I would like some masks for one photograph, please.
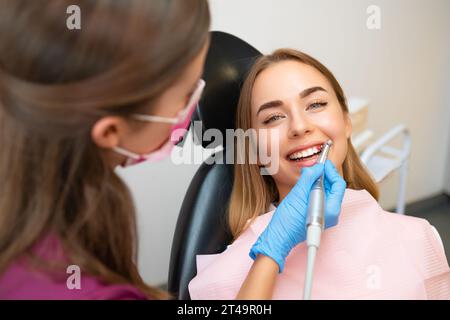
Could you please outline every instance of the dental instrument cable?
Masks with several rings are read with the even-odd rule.
[[[310,300],[312,288],[314,267],[317,250],[319,249],[322,231],[324,230],[324,217],[325,203],[324,180],[324,175],[322,175],[314,184],[310,193],[307,220],[307,237],[306,241],[307,249],[307,262],[304,287],[304,300]],[[327,159],[329,150],[332,145],[332,141],[328,140],[324,145],[318,163],[324,163]]]

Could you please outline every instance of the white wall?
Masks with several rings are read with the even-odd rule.
[[[353,0],[315,0],[211,0],[212,30],[221,30],[237,35],[265,53],[280,47],[293,47],[304,51],[316,57],[332,70],[340,82],[348,96],[359,96],[371,100],[369,124],[377,136],[399,123],[405,123],[411,131],[413,142],[407,192],[407,201],[424,198],[442,191],[444,187],[447,162],[447,149],[450,144],[449,122],[450,114],[450,0],[385,0],[381,1]],[[140,237],[140,270],[147,281],[154,284],[166,282],[171,243],[177,216],[185,191],[198,165],[175,166],[168,161],[159,164],[146,164],[120,172],[131,188],[137,203]],[[385,207],[394,207],[398,180],[393,177],[382,185],[381,204]],[[373,4],[381,8],[381,30],[368,30],[366,26],[367,7]]]

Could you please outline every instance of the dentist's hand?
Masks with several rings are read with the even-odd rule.
[[[250,258],[255,259],[258,254],[262,254],[271,258],[279,265],[279,272],[283,272],[285,260],[292,249],[298,244],[306,240],[306,225],[309,195],[313,185],[320,176],[324,173],[325,209],[325,229],[336,225],[339,217],[342,201],[346,187],[345,181],[339,174],[330,160],[326,160],[325,164],[316,164],[311,167],[302,168],[301,176],[297,183],[279,205],[273,215],[271,221],[250,250]]]

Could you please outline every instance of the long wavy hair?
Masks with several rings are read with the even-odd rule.
[[[234,238],[236,238],[243,232],[249,221],[253,220],[261,214],[268,211],[271,203],[280,201],[278,191],[272,176],[261,175],[258,164],[251,164],[249,160],[243,163],[234,165],[234,182],[229,205],[228,214],[229,227]],[[291,49],[279,49],[271,54],[260,57],[252,67],[243,84],[237,109],[236,122],[236,128],[240,128],[245,131],[251,128],[251,106],[253,86],[259,74],[272,65],[282,61],[290,60],[299,62],[313,67],[327,78],[334,90],[343,112],[348,115],[348,108],[344,92],[333,74],[322,64],[312,57],[302,52]],[[362,163],[349,138],[347,155],[343,163],[343,177],[349,188],[358,190],[365,189],[377,200],[379,196],[378,187]],[[249,145],[245,150],[251,150]]]
[[[133,285],[152,298],[168,297],[166,294],[144,283],[138,272],[136,264],[137,244],[135,210],[129,190],[106,161],[104,152],[96,146],[91,138],[91,127],[103,116],[118,115],[129,119],[129,115],[143,109],[150,111],[153,103],[180,75],[208,41],[210,21],[209,7],[206,0],[60,0],[56,1],[34,0],[1,0],[0,5],[0,241],[0,276],[18,257],[33,256],[33,247],[48,235],[56,236],[62,244],[67,258],[87,273],[107,283]],[[68,30],[66,9],[71,5],[78,5],[81,10],[81,30]]]

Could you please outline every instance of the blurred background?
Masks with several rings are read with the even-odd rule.
[[[362,146],[375,142],[397,126],[402,125],[408,130],[411,144],[406,171],[406,188],[402,188],[399,178],[399,170],[395,170],[380,181],[381,206],[387,210],[396,211],[399,191],[405,191],[406,214],[421,216],[429,220],[438,230],[450,257],[450,168],[450,48],[450,0],[388,0],[378,1],[356,0],[276,0],[210,0],[212,19],[212,30],[224,31],[240,37],[262,52],[267,54],[279,47],[291,47],[305,52],[315,57],[332,71],[342,86],[361,124]],[[144,164],[117,171],[130,187],[137,206],[139,235],[139,267],[142,275],[147,282],[156,285],[164,285],[167,281],[171,245],[178,213],[187,188],[199,165],[195,164],[174,165],[170,159],[156,164]],[[367,10],[373,4],[380,9],[380,29],[369,29],[366,24],[371,15]],[[200,146],[196,146],[188,139],[183,147],[183,152],[204,152]],[[400,150],[406,145],[401,134],[392,141],[392,145]]]

